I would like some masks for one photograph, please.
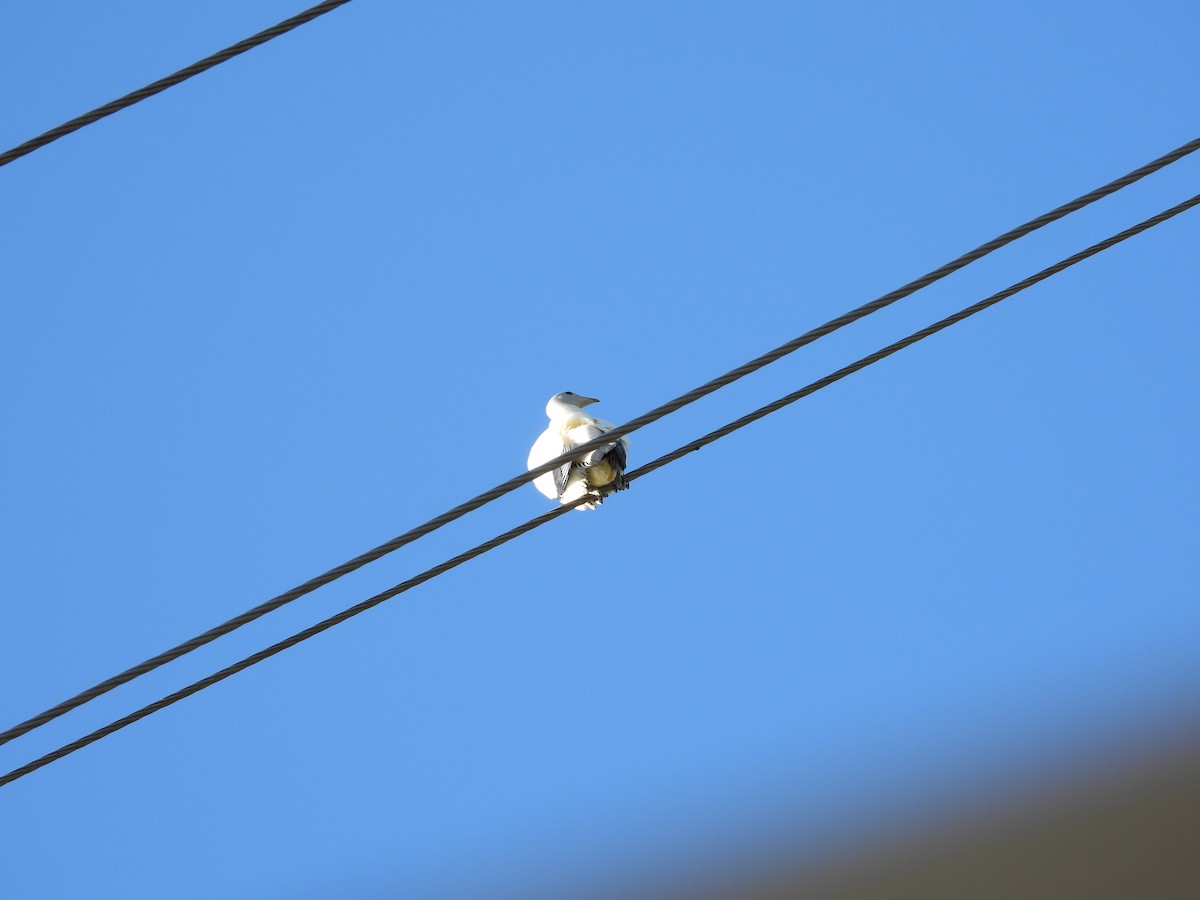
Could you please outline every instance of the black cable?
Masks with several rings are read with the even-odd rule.
[[[1199,194],[1167,210],[1069,257],[1015,284],[848,365],[800,389],[758,409],[641,467],[636,474],[644,475],[702,447],[899,351],[961,321],[1110,247],[1200,204]]]
[[[509,541],[557,518],[593,498],[584,496],[573,502],[553,509],[345,610],[156,701],[0,777],[1,787],[105,737],[131,724],[260,662]],[[1198,195],[1071,256],[1019,282],[763,407],[650,462],[629,474],[625,480],[631,482],[650,473],[735,431],[923,339],[965,319],[1104,250],[1200,204]]]
[[[162,79],[90,111],[0,154],[0,166],[5,165],[64,136],[148,98],[289,31],[351,1],[349,0],[326,0],[309,9],[235,44],[190,65]]]
[[[253,621],[400,548],[523,485],[539,475],[552,470],[617,437],[632,433],[840,328],[896,302],[1029,233],[1113,193],[1199,149],[1200,137],[1119,178],[1009,231],[896,290],[848,312],[610,431],[603,438],[581,445],[566,454],[512,478],[430,520],[235,617],[103,681],[1,733],[0,746],[100,696]]]

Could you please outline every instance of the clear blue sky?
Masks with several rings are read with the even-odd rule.
[[[1193,2],[960,4],[400,4],[363,0],[0,170],[0,377],[3,383],[1,728],[310,577],[521,471],[550,393],[567,388],[602,398],[601,415],[621,422],[1198,135],[1199,11]],[[803,857],[1150,742],[1200,711],[1200,605],[1197,594],[1200,215],[1191,212],[640,482],[597,512],[574,514],[0,791],[0,872],[11,897],[486,897],[600,877],[637,879],[736,859],[774,841]],[[0,142],[5,148],[299,11],[296,2],[8,3],[0,23]],[[632,437],[633,463],[643,462],[1200,190],[1200,157],[1186,161]],[[0,771],[9,769],[547,508],[529,486],[427,539],[0,750]]]

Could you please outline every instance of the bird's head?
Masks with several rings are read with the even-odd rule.
[[[581,408],[593,403],[599,402],[597,398],[582,396],[570,391],[564,391],[553,395],[547,404],[547,415],[553,418],[556,410],[561,410],[566,406]]]

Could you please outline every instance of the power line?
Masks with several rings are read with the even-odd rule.
[[[0,746],[100,696],[249,623],[416,540],[506,494],[538,476],[579,457],[617,437],[632,433],[840,328],[873,313],[929,285],[1025,235],[1113,193],[1178,160],[1200,148],[1199,137],[1137,169],[1082,196],[1009,231],[896,290],[844,314],[610,431],[604,437],[577,447],[569,453],[512,478],[378,546],[208,630],[103,681],[1,733]]]
[[[590,499],[585,496],[569,504],[557,507],[347,609],[156,701],[0,777],[1,787],[91,744],[131,724],[306,640],[565,514]],[[965,319],[1096,254],[1200,204],[1200,194],[1058,262],[1015,284],[887,346],[640,467],[627,476],[627,481],[632,482],[735,431]]]
[[[1200,193],[1165,211],[1083,250],[1021,281],[850,364],[802,388],[752,412],[643,466],[637,474],[644,475],[699,449],[706,445],[803,398],[977,313],[1094,255],[1200,204]]]
[[[311,8],[163,78],[60,125],[36,137],[0,154],[1,167],[58,139],[163,91],[213,67],[296,28],[351,1],[349,0],[326,0]]]

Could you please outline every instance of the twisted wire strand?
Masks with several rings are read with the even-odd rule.
[[[632,433],[822,337],[906,297],[1023,236],[1130,185],[1199,149],[1199,137],[1131,172],[1003,234],[890,293],[850,311],[610,431],[601,438],[580,445],[557,458],[514,477],[368,551],[175,646],[113,676],[0,733],[1,746],[110,691],[148,673],[417,540],[548,472],[584,455],[618,437]]]
[[[586,496],[551,510],[289,637],[133,712],[0,777],[2,787],[154,713],[312,637],[563,515],[593,498]],[[1013,285],[920,330],[646,464],[628,475],[626,480],[632,482],[743,427],[842,379],[975,314],[1096,254],[1200,204],[1199,194],[1167,210],[1064,259]]]
[[[0,166],[6,165],[56,140],[163,91],[232,58],[294,29],[351,1],[349,0],[326,0],[309,9],[190,65],[172,74],[79,116],[0,154]]]
[[[695,440],[643,466],[633,477],[646,474],[668,464],[848,376],[1006,299],[1090,257],[1200,204],[1200,193],[1165,211],[1083,250],[1013,285],[889,345]]]

